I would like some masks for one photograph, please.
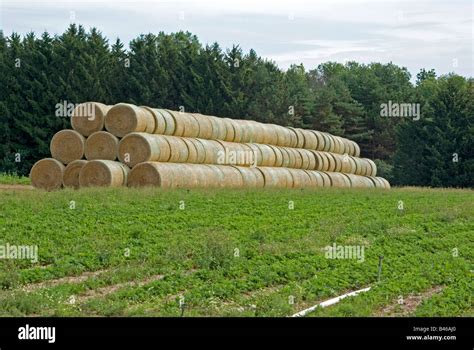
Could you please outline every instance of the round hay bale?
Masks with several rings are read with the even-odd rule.
[[[274,166],[277,167],[282,167],[283,163],[283,155],[280,147],[275,146],[271,145],[268,145],[272,150],[274,152],[275,158]]]
[[[324,179],[320,172],[316,171],[307,171],[307,172],[310,176],[312,179],[313,187],[324,187]]]
[[[237,120],[237,121],[240,125],[242,133],[241,136],[241,143],[254,143],[253,140],[254,134],[253,136],[253,131],[252,126],[249,122],[248,120]]]
[[[370,179],[373,183],[375,188],[385,188],[385,184],[381,181],[379,177],[374,177],[366,176],[366,178]]]
[[[361,166],[359,162],[359,158],[358,158],[351,156],[350,157],[351,161],[354,163],[355,167],[355,172],[352,174],[361,175]]]
[[[329,148],[327,152],[334,153],[336,148],[336,146],[334,136],[328,133],[326,133],[326,136],[329,140]]]
[[[282,147],[287,147],[290,143],[291,141],[289,131],[284,127],[275,124],[274,127],[275,131],[277,135],[277,146]]]
[[[119,103],[110,108],[105,118],[105,127],[109,132],[118,137],[122,137],[131,132],[143,132],[152,133],[155,129],[155,117],[149,110],[132,105],[131,104]]]
[[[313,171],[308,170],[304,170],[309,177],[311,182],[309,187],[320,187],[320,185],[318,183],[318,179],[314,173]]]
[[[317,165],[317,159],[314,152],[316,151],[312,150],[307,150],[306,149],[302,150],[306,155],[306,156],[308,159],[308,169],[306,170],[315,170]]]
[[[236,165],[249,167],[247,166],[257,166],[256,162],[257,158],[255,153],[253,149],[247,144],[240,144],[232,143],[237,153],[236,162],[235,166]]]
[[[242,187],[247,188],[254,188],[258,187],[257,180],[257,178],[254,171],[251,170],[251,168],[244,167],[232,166],[240,172],[242,179]]]
[[[251,165],[254,166],[261,166],[263,161],[263,155],[261,150],[256,144],[252,143],[246,143],[245,145],[249,147],[253,155],[253,158],[252,156],[254,163]]]
[[[355,150],[353,156],[358,157],[360,156],[360,149],[358,144],[354,142],[353,141],[353,145]]]
[[[363,183],[365,188],[374,188],[375,186],[374,182],[368,177],[360,176],[357,177],[361,180],[358,180]],[[356,176],[358,175],[354,175],[352,176]]]
[[[367,162],[368,162],[371,169],[370,170],[370,174],[368,175],[375,177],[377,174],[377,167],[375,163],[370,159],[367,158]]]
[[[298,135],[294,129],[295,128],[287,127],[287,129],[289,133],[290,139],[290,144],[286,147],[293,148],[297,147],[298,143]]]
[[[203,139],[198,139],[195,139],[195,141],[201,144],[203,149],[204,149],[204,159],[203,164],[214,164],[215,154],[214,156],[214,151],[215,151],[211,143],[210,145],[209,140]]]
[[[291,171],[296,169],[284,168],[274,168],[274,170],[279,181],[279,187],[284,188],[293,188],[294,186],[294,179],[292,175]]]
[[[182,140],[186,145],[188,153],[188,157],[186,161],[188,163],[192,163],[196,164],[198,159],[198,157],[197,150],[195,145],[192,141],[192,138],[182,138]]]
[[[154,109],[154,111],[160,115],[164,121],[164,131],[163,128],[160,123],[156,129],[155,127],[155,134],[174,135],[175,131],[175,122],[173,117],[167,110],[161,109]]]
[[[83,158],[85,146],[86,139],[78,132],[74,130],[61,130],[54,135],[50,143],[50,150],[52,157],[56,159],[65,164],[67,164],[75,160]]]
[[[307,150],[301,149],[296,149],[296,150],[300,157],[302,161],[301,166],[299,169],[309,169],[311,160],[306,151]]]
[[[225,187],[225,183],[224,182],[225,178],[225,174],[221,171],[221,166],[209,164],[204,165],[209,168],[210,172],[209,175],[209,179],[212,179],[212,183],[210,183],[210,187],[221,187],[221,188]]]
[[[234,119],[230,119],[230,121],[233,127],[234,131],[234,138],[233,142],[240,143],[245,143],[247,142],[243,141],[243,136],[244,132],[241,125],[238,121]]]
[[[228,188],[242,188],[243,186],[244,181],[240,171],[235,167],[231,166],[219,166],[219,170],[224,174],[223,187]]]
[[[366,158],[358,158],[359,165],[361,170],[360,169],[361,173],[360,175],[365,176],[370,176],[371,168],[369,163],[368,163]]]
[[[200,165],[190,164],[186,164],[173,164],[172,172],[174,173],[173,186],[176,188],[191,188],[200,187],[201,180],[199,171],[195,171],[200,167]]]
[[[166,109],[164,110],[169,113],[172,117],[174,121],[174,131],[173,136],[182,136],[184,135],[185,125],[185,116],[184,118],[185,113],[184,112],[174,111]]]
[[[380,181],[381,181],[385,189],[390,189],[391,187],[390,183],[384,178],[380,177],[374,177],[376,178]]]
[[[295,163],[293,167],[291,168],[300,169],[301,169],[303,165],[303,160],[302,156],[298,151],[298,149],[291,149],[294,154],[295,158]]]
[[[324,153],[328,161],[328,170],[326,171],[333,172],[334,172],[336,168],[336,165],[334,157],[333,158],[332,153]]]
[[[80,187],[119,187],[127,184],[127,179],[129,168],[125,165],[119,162],[107,160],[91,160],[80,169],[79,180]]]
[[[344,174],[349,180],[352,188],[365,188],[367,187],[367,183],[362,179],[367,179],[365,178],[357,175],[351,174]]]
[[[244,120],[242,121],[246,127],[246,129],[248,133],[248,142],[251,143],[264,143],[263,140],[264,140],[268,137],[267,136],[265,132],[265,124],[262,124],[252,120]]]
[[[225,140],[226,138],[226,126],[222,119],[214,116],[209,116],[212,126],[212,132],[211,139],[214,140]]]
[[[334,152],[332,153],[339,154],[343,154],[344,152],[344,145],[340,137],[338,136],[333,136],[334,142]]]
[[[314,164],[315,162],[313,169],[314,170],[322,171],[323,169],[323,162],[322,158],[319,153],[319,151],[309,150],[309,151],[314,159]]]
[[[326,173],[331,179],[332,188],[333,187],[342,188],[347,187],[351,187],[351,185],[350,181],[344,174],[331,172],[326,172]]]
[[[208,166],[201,164],[194,164],[193,167],[192,171],[194,172],[196,177],[198,181],[198,183],[197,187],[204,188],[208,188],[213,186],[212,182],[216,180],[214,178],[213,180],[213,175],[211,170]]]
[[[85,150],[84,152],[86,159],[91,160],[99,159],[106,160],[116,160],[118,155],[118,149],[119,139],[111,133],[104,131],[98,131],[89,136],[85,142]]]
[[[173,163],[185,163],[189,157],[188,148],[183,138],[174,136],[169,136],[165,138],[168,142],[170,149],[170,157],[168,161],[168,162]]]
[[[351,156],[355,153],[355,149],[353,145],[353,142],[349,140],[345,139],[346,149],[345,153]]]
[[[154,135],[143,133],[130,133],[119,142],[118,151],[118,157],[121,162],[131,167],[133,167],[142,162],[153,161],[168,162],[171,156],[171,152],[170,145],[167,139],[173,136]]]
[[[203,139],[212,139],[213,127],[210,117],[201,114],[195,113],[193,113],[193,116],[197,122],[199,126],[199,133],[197,137]]]
[[[319,174],[323,180],[323,186],[326,187],[332,187],[332,181],[330,177],[327,173],[322,171],[318,171]]]
[[[79,180],[79,175],[82,168],[87,162],[86,160],[75,160],[67,165],[64,171],[63,176],[62,182],[64,187],[71,187],[77,189],[80,187]]]
[[[268,141],[270,141],[271,137],[268,132],[268,125],[249,120],[248,123],[250,125],[251,133],[252,136],[251,143],[266,144],[272,144]]]
[[[43,189],[47,191],[52,191],[61,188],[65,167],[62,163],[55,159],[51,158],[46,158],[36,162],[33,166],[30,172],[30,177],[33,187]]]
[[[299,169],[287,169],[290,173],[292,177],[293,181],[293,188],[302,188],[311,187],[312,183],[311,184],[311,179],[307,172],[303,170]]]
[[[226,134],[225,141],[232,142],[234,142],[235,137],[235,133],[234,126],[230,118],[223,118],[222,121],[224,125],[226,130]]]
[[[325,147],[325,139],[322,134],[321,132],[313,130],[310,131],[315,135],[315,136],[317,140],[317,147],[314,149],[318,151],[323,151]]]
[[[219,152],[217,159],[217,163],[214,164],[223,165],[238,165],[241,155],[242,149],[238,146],[241,144],[233,143],[219,140],[215,140],[222,146],[223,152]]]
[[[303,148],[305,140],[304,137],[302,130],[302,129],[290,127],[288,128],[293,131],[296,135],[296,145],[291,147],[295,148]]]
[[[205,149],[203,145],[198,139],[194,138],[190,138],[187,140],[193,144],[196,150],[196,161],[193,163],[199,164],[203,164],[205,163],[206,155]]]
[[[343,139],[344,145],[344,153],[350,155],[352,154],[353,150],[354,150],[352,145],[352,141],[351,141],[347,139]]]
[[[342,155],[337,155],[337,158],[339,158],[339,161],[341,165],[341,167],[339,171],[345,173],[351,173],[351,170],[352,166],[350,160],[350,156],[346,153]]]
[[[191,113],[189,113],[187,114],[190,120],[191,120],[191,124],[193,125],[194,133],[193,131],[194,135],[190,137],[199,137],[200,131],[200,126],[199,121],[195,114]]]
[[[225,148],[218,142],[214,140],[209,140],[197,139],[203,145],[205,152],[205,158],[204,163],[209,164],[221,164],[225,163],[225,159],[226,153]]]
[[[268,188],[272,188],[285,187],[281,182],[274,169],[275,168],[265,167],[259,167],[255,169],[257,169],[261,172],[264,178],[264,187]]]
[[[279,141],[278,137],[279,138],[277,129],[276,125],[272,124],[259,124],[264,127],[262,128],[264,133],[265,133],[265,139],[267,144],[272,145],[278,145]]]
[[[348,178],[346,174],[340,173],[335,173],[338,174],[341,176],[345,183],[345,186],[343,187],[349,187],[350,189],[351,185],[351,182],[349,178]]]
[[[343,153],[343,145],[338,136],[332,136],[332,138],[334,142],[334,148],[333,153],[339,154]]]
[[[287,146],[290,142],[290,138],[286,128],[283,127],[279,125],[273,124],[272,124],[275,132],[277,141],[276,146],[283,147],[287,147]]]
[[[138,187],[153,186],[165,188],[172,188],[173,186],[174,173],[173,173],[171,165],[167,163],[149,162],[144,162],[136,165],[130,172],[128,178],[128,183],[127,183],[129,187]]]
[[[258,153],[256,153],[254,149],[249,146],[249,144],[240,144],[240,148],[241,147],[243,151],[245,156],[245,161],[241,164],[243,165],[252,167],[256,167],[257,166],[258,158]]]
[[[328,171],[329,167],[330,167],[329,160],[325,152],[320,151],[322,152],[317,151],[319,152],[317,153],[320,158],[321,162],[321,167],[320,171]]]
[[[343,168],[342,159],[343,157],[339,154],[331,154],[335,161],[336,166],[335,169],[336,172],[342,172],[342,166]]]
[[[350,144],[349,140],[344,138],[341,138],[341,139],[343,146],[343,150],[341,154],[347,154],[349,155],[351,151]]]
[[[153,116],[154,120],[154,129],[149,133],[158,134],[164,134],[164,133],[166,129],[166,121],[162,114],[156,109],[151,108],[147,106],[141,106],[138,108],[142,108],[145,109],[150,112]]]
[[[256,180],[256,187],[259,188],[263,188],[265,185],[265,179],[263,173],[256,167],[248,167],[250,168],[246,168],[253,173],[254,173]]]
[[[200,130],[200,126],[197,120],[193,115],[194,114],[186,113],[182,113],[181,115],[184,122],[184,130],[183,137],[198,137],[199,135]]]
[[[290,155],[287,149],[287,147],[282,147],[280,146],[279,148],[282,154],[282,164],[281,166],[286,168],[290,167]]]
[[[107,113],[111,107],[97,102],[88,102],[77,105],[72,113],[71,118],[71,127],[82,135],[87,137],[93,133],[98,131],[103,130],[105,117]]]
[[[315,133],[312,132],[312,130],[303,130],[304,138],[305,141],[304,142],[303,148],[312,150],[316,150],[318,145],[318,140]]]
[[[345,154],[344,158],[347,168],[345,172],[353,174],[357,174],[357,165],[355,161],[352,156],[346,155]]]
[[[332,141],[328,133],[321,132],[321,134],[324,140],[324,147],[322,151],[326,152],[330,152],[330,151],[332,148]]]
[[[276,159],[276,155],[272,149],[269,145],[261,144],[254,144],[260,149],[262,156],[262,166],[267,166],[271,167],[275,166]]]
[[[296,168],[297,166],[297,158],[298,156],[298,161],[300,160],[299,156],[296,152],[294,148],[291,148],[287,147],[285,149],[288,155],[288,163],[289,163],[287,167],[290,168]]]

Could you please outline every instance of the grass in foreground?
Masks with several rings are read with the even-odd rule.
[[[0,245],[38,245],[39,260],[36,264],[28,260],[0,260],[0,316],[37,315],[71,315],[180,316],[182,309],[187,316],[287,316],[326,299],[371,285],[372,290],[328,308],[315,311],[309,316],[381,316],[397,314],[428,316],[447,316],[472,315],[473,211],[473,191],[405,188],[388,191],[337,189],[261,191],[230,190],[218,191],[139,189],[71,189],[49,193],[38,191],[0,191]],[[332,244],[364,247],[364,261],[326,258],[324,247]],[[377,281],[378,260],[384,255],[381,282]],[[422,295],[415,304],[410,301],[418,295]]]
[[[31,183],[29,178],[24,176],[20,176],[13,174],[0,173],[0,184],[15,185],[30,185]]]

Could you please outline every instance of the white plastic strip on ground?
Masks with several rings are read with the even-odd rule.
[[[326,301],[322,302],[321,303],[301,311],[291,316],[292,317],[300,317],[304,316],[313,311],[318,307],[326,307],[337,303],[341,300],[347,297],[354,296],[355,296],[360,293],[369,291],[372,287],[367,287],[369,288],[366,288],[348,293]]]

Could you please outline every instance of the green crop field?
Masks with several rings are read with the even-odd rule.
[[[47,192],[6,188],[0,191],[0,246],[37,246],[37,259],[0,259],[0,316],[40,315],[81,316],[288,316],[332,297],[370,286],[371,290],[326,308],[319,308],[307,316],[473,316],[474,194],[472,190],[452,190],[405,188],[387,190],[358,190],[340,189],[257,191],[233,190],[193,190],[163,191],[159,189],[90,189]],[[360,247],[364,256],[328,258],[325,246]],[[383,256],[381,273],[378,281],[379,256]]]

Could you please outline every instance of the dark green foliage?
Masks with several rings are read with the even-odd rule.
[[[73,104],[91,100],[111,104],[122,102],[229,117],[255,120],[289,126],[319,129],[355,140],[361,145],[362,156],[379,160],[380,173],[397,185],[472,186],[472,128],[473,102],[472,81],[456,76],[437,78],[434,70],[421,70],[417,75],[416,85],[411,84],[408,70],[392,64],[326,63],[308,71],[301,65],[294,65],[284,72],[273,62],[259,57],[253,49],[246,53],[237,45],[223,51],[217,43],[204,45],[190,32],[143,34],[131,41],[128,48],[118,39],[111,43],[94,27],[88,33],[82,26],[73,24],[61,35],[51,37],[47,32],[38,37],[32,33],[22,37],[14,33],[7,38],[0,30],[0,172],[27,175],[34,162],[49,155],[49,141],[54,133],[61,129],[70,127],[68,116],[56,116],[57,105],[65,101]],[[397,103],[420,103],[423,121],[415,122],[408,119],[381,117],[381,105],[390,101]],[[453,152],[459,154],[459,162],[452,163]]]
[[[428,103],[422,113],[422,118],[418,121],[408,121],[400,125],[398,131],[398,149],[394,158],[394,176],[402,183],[439,187],[472,187],[474,183],[473,177],[474,169],[474,132],[473,128],[474,116],[474,96],[473,81],[454,75],[449,75],[436,80],[433,77],[421,80],[418,87],[420,91],[430,95]]]

